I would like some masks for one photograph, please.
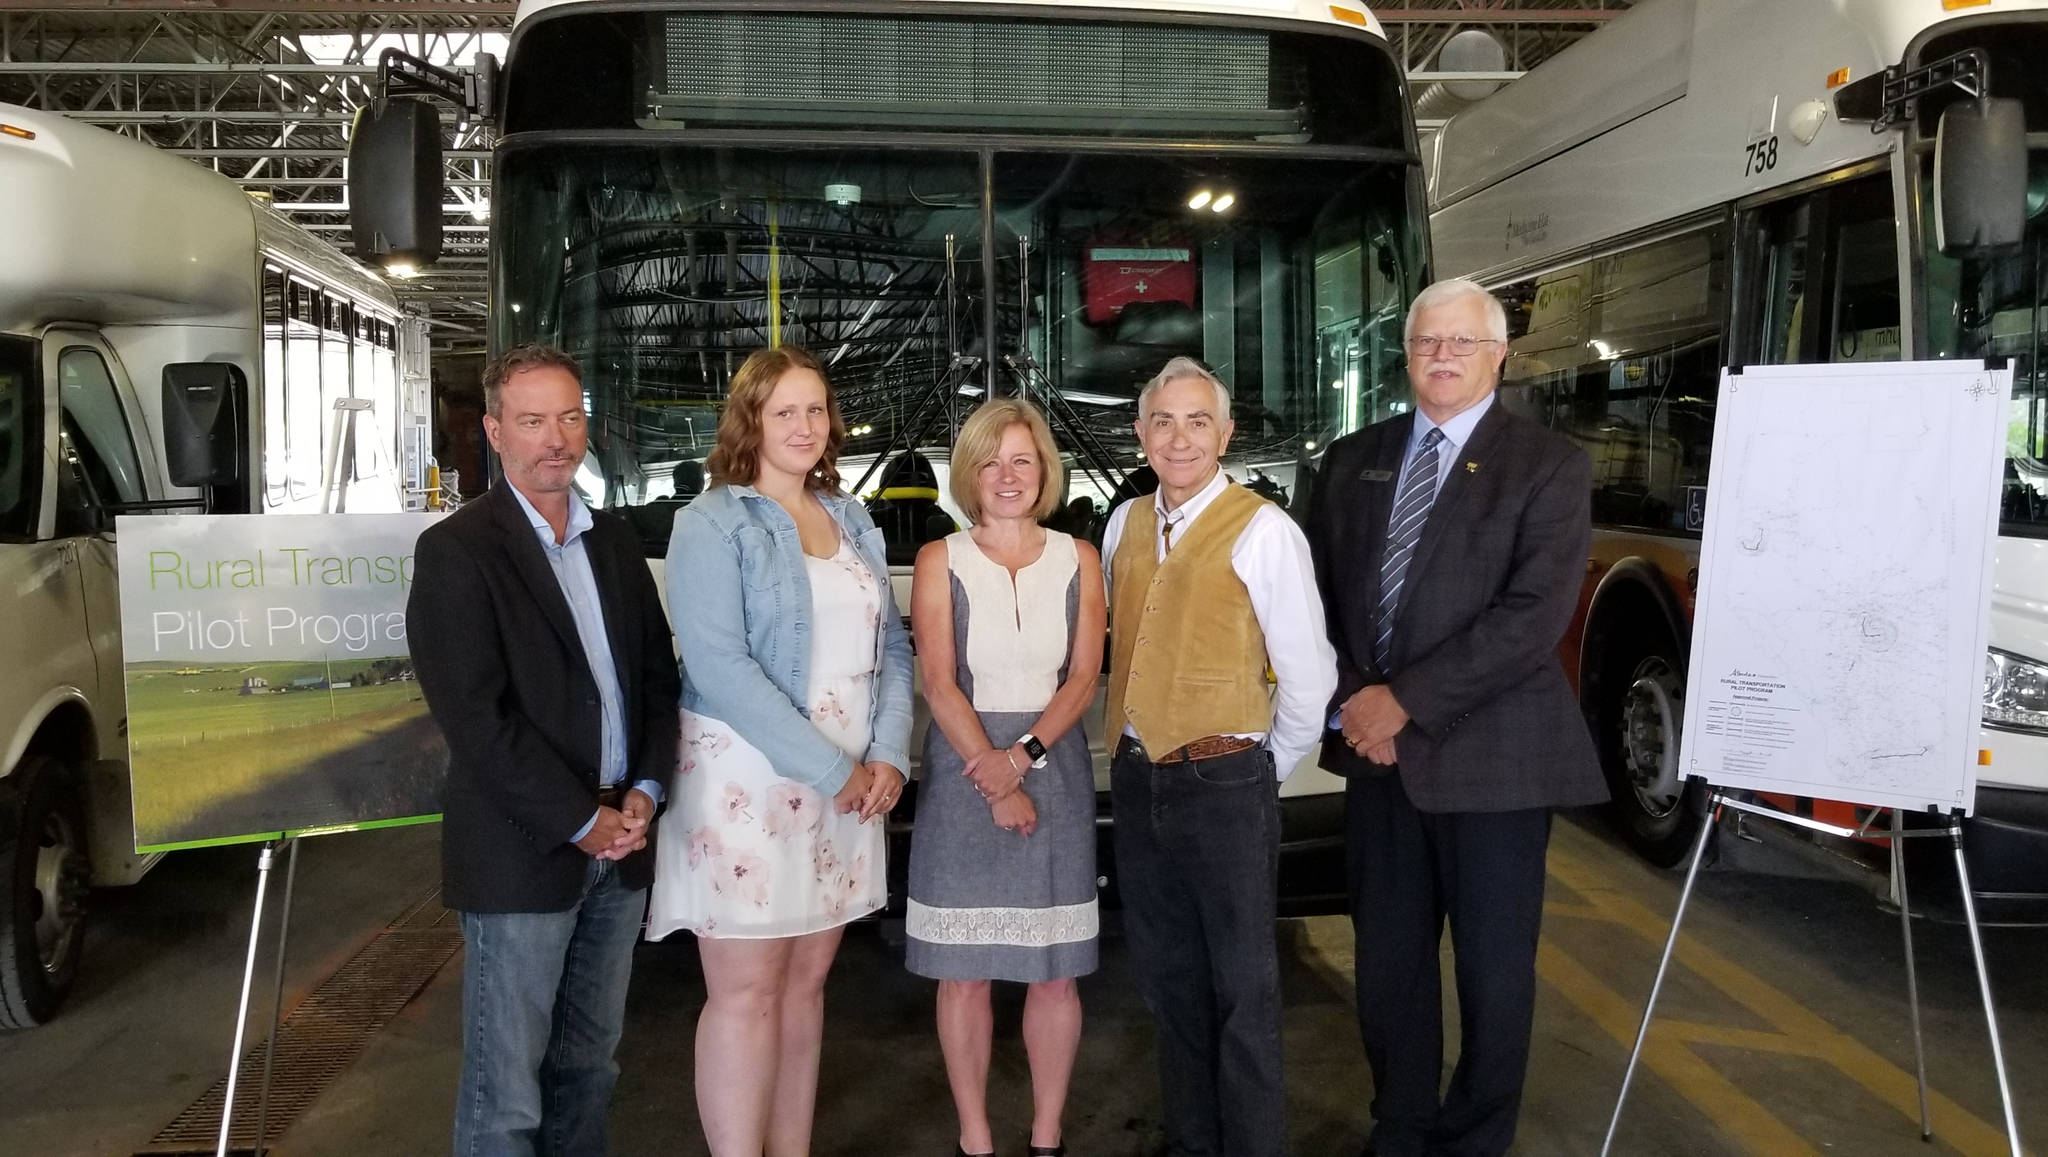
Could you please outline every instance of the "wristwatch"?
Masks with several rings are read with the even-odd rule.
[[[1017,744],[1023,748],[1031,759],[1030,768],[1035,769],[1043,768],[1047,762],[1047,749],[1044,744],[1028,731],[1018,739]]]

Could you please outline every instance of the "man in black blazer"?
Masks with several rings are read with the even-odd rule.
[[[486,430],[504,475],[486,495],[420,535],[408,615],[412,657],[428,704],[446,738],[451,760],[443,802],[443,900],[460,914],[465,937],[463,1067],[455,1124],[455,1152],[466,1155],[602,1155],[632,956],[653,871],[646,838],[677,754],[679,676],[669,629],[635,532],[620,519],[587,508],[570,488],[587,444],[579,369],[567,355],[547,347],[519,346],[485,369]]]
[[[1316,485],[1308,530],[1340,671],[1321,766],[1347,778],[1347,837],[1360,1025],[1375,1086],[1370,1154],[1379,1157],[1475,1157],[1505,1153],[1513,1138],[1528,1055],[1550,810],[1606,798],[1591,741],[1555,652],[1572,618],[1590,544],[1590,461],[1571,441],[1501,407],[1495,395],[1506,354],[1506,320],[1500,304],[1474,282],[1449,280],[1427,288],[1410,309],[1405,336],[1416,410],[1337,440],[1328,452]],[[1447,917],[1454,944],[1461,1027],[1460,1060],[1443,1096],[1439,944]]]

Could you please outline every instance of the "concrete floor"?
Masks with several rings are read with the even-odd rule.
[[[1930,1147],[1917,1141],[1912,1056],[1898,926],[1856,881],[1802,871],[1799,857],[1750,854],[1744,868],[1703,874],[1687,923],[1688,933],[1615,1148],[1628,1155],[2004,1153],[2003,1128],[1966,938],[1958,927],[1919,924],[1920,976],[1937,1137]],[[104,896],[75,999],[53,1025],[0,1039],[0,1154],[132,1154],[224,1072],[253,880],[253,847],[176,854],[138,887]],[[1597,1153],[1680,880],[1636,863],[1592,826],[1566,821],[1556,826],[1532,1068],[1516,1153],[1536,1157]],[[904,973],[887,925],[853,929],[833,975],[816,1148],[819,1157],[951,1153],[953,1129],[942,1064],[931,1031],[931,984]],[[292,1157],[443,1152],[457,1064],[459,958],[387,1027],[273,1150]],[[1281,922],[1292,1148],[1300,1157],[1352,1157],[1364,1139],[1368,1083],[1351,1016],[1349,923],[1338,917]],[[304,844],[287,981],[288,1007],[422,895],[435,879],[435,831],[421,827],[321,838]],[[616,1154],[702,1154],[690,1084],[693,1023],[702,990],[693,944],[683,936],[640,948],[614,1114]],[[1078,1157],[1138,1157],[1158,1145],[1150,1022],[1130,991],[1124,946],[1112,919],[1101,971],[1082,983],[1089,1018],[1068,1118],[1068,1149]],[[2023,1136],[2048,1140],[2048,930],[1989,930],[1987,944]],[[1016,1152],[1029,1111],[1015,993],[1002,995],[992,1093],[1000,1139]]]

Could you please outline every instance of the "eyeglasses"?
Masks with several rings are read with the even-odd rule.
[[[1406,340],[1406,348],[1410,354],[1426,357],[1436,354],[1441,348],[1458,357],[1470,356],[1482,346],[1500,343],[1498,339],[1485,339],[1462,335],[1447,337],[1440,337],[1433,335],[1415,335]]]

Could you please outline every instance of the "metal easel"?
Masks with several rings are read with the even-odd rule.
[[[2001,1099],[2011,1157],[2022,1157],[2022,1149],[1962,839],[1962,813],[1948,812],[1941,827],[1906,831],[1900,810],[1891,807],[1891,864],[1898,891],[1919,1095],[1921,1139],[1932,1140],[1924,1052],[1902,841],[1907,838],[1947,838],[1951,843]],[[1604,1157],[1610,1154],[1635,1070],[1639,1061],[1707,845],[1724,807],[1769,820],[1837,836],[1858,838],[1869,834],[1869,822],[1859,828],[1844,827],[1785,812],[1745,800],[1731,798],[1726,788],[1714,787],[1712,792],[1671,926],[1652,985],[1600,1153]]]

